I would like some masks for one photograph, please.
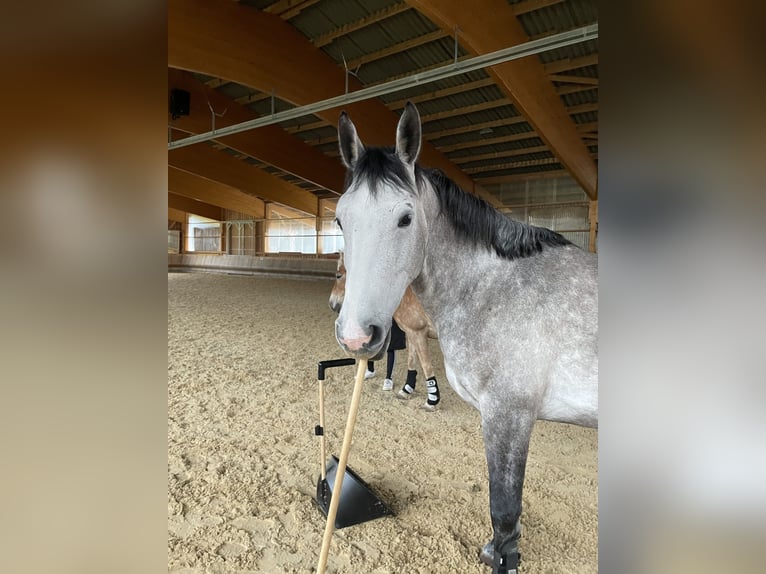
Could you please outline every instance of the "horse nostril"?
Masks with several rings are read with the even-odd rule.
[[[368,343],[368,347],[372,347],[376,346],[381,339],[382,335],[382,330],[380,326],[374,325],[369,325],[370,335],[370,339]]]

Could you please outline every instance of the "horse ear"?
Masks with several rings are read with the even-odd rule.
[[[355,127],[345,111],[340,114],[338,128],[339,146],[342,160],[345,166],[350,169],[353,169],[360,155],[365,148],[359,138]]]
[[[405,163],[409,165],[414,165],[420,152],[421,142],[421,124],[419,114],[415,106],[411,102],[407,102],[406,106],[397,126],[396,151],[400,159]]]

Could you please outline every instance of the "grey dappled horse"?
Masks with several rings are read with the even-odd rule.
[[[554,232],[513,221],[473,195],[464,192],[442,173],[415,165],[421,147],[421,125],[416,107],[408,102],[397,128],[395,148],[364,147],[345,111],[339,118],[340,152],[348,171],[346,190],[338,202],[336,215],[345,239],[346,296],[335,326],[337,342],[348,352],[360,358],[380,358],[387,346],[392,315],[410,284],[437,328],[448,380],[457,393],[480,411],[490,484],[490,508],[494,537],[482,550],[482,559],[492,564],[494,574],[517,572],[522,492],[530,436],[536,418],[597,428],[597,259]]]

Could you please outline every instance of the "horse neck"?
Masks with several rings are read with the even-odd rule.
[[[412,288],[430,317],[438,326],[439,318],[443,312],[453,309],[467,296],[474,292],[477,286],[477,277],[482,277],[483,269],[491,267],[491,254],[484,248],[473,245],[457,237],[454,229],[445,217],[440,216],[440,208],[435,192],[430,188],[424,195],[426,217],[429,223],[427,244],[423,267],[420,274],[412,284]]]

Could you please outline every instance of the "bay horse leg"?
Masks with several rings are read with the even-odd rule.
[[[406,382],[398,392],[396,396],[403,400],[409,400],[415,390],[417,373],[417,363],[418,355],[414,339],[416,335],[413,331],[403,327],[406,335],[408,356],[408,369]]]
[[[440,401],[440,395],[435,373],[428,349],[427,329],[421,329],[414,333],[412,339],[412,345],[415,350],[424,374],[426,378],[427,391],[428,395],[426,402],[423,406],[424,409],[431,411],[435,410]]]
[[[523,411],[513,412],[510,417],[507,411],[496,404],[482,405],[482,427],[489,474],[490,492],[490,511],[494,535],[492,543],[494,548],[493,565],[493,574],[517,574],[520,559],[519,542],[521,531],[522,493],[529,442],[535,419],[533,414]]]

